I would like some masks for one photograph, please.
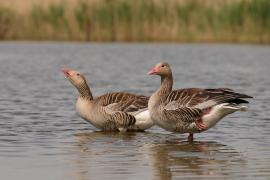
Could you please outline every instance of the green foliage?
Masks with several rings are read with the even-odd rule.
[[[35,5],[32,9],[30,13],[30,16],[32,20],[36,25],[49,24],[55,28],[60,28],[63,26],[67,26],[67,20],[65,16],[65,10],[63,5],[61,4],[51,4],[47,9],[43,7]]]
[[[80,2],[76,8],[75,7],[74,13],[77,23],[78,23],[79,27],[82,31],[85,30],[91,19],[91,12],[90,8],[88,4],[84,2]]]
[[[132,18],[133,14],[132,4],[128,3],[128,1],[121,1],[121,3],[120,1],[116,7],[115,5],[115,18],[119,21],[125,23],[130,23],[132,22]]]
[[[48,36],[50,33],[51,38],[57,38],[57,32],[59,32],[63,33],[63,32],[67,33],[67,37],[70,38],[71,30],[70,31],[69,21],[66,16],[65,11],[65,6],[61,3],[57,3],[59,4],[52,4],[47,7],[40,6],[36,5],[31,9],[30,14],[30,23],[32,22],[35,27],[35,29],[31,30],[35,36],[40,37],[42,37],[47,38],[44,36]]]
[[[14,19],[14,14],[11,10],[6,8],[0,7],[0,39],[5,39],[11,27],[13,19]]]
[[[101,26],[105,28],[111,27],[113,24],[115,9],[114,11],[115,6],[109,1],[105,1],[105,2],[100,4],[97,8],[95,12],[96,16],[96,22]]]
[[[46,21],[46,12],[44,8],[40,6],[34,5],[30,12],[30,17],[33,23],[37,26],[39,26]]]
[[[94,40],[111,41],[135,41],[158,40],[187,41],[185,40],[204,41],[204,39],[211,41],[241,41],[264,42],[270,42],[270,0],[245,0],[225,2],[217,5],[208,4],[198,0],[171,1],[163,0],[158,1],[152,0],[138,0],[134,1],[126,0],[102,0],[95,2],[91,2],[82,0],[67,12],[67,7],[61,3],[56,3],[52,4],[47,7],[41,6],[33,6],[28,16],[22,17],[28,24],[24,26],[26,32],[31,32],[37,30],[34,34],[40,34],[45,40],[47,35],[51,35],[56,38],[63,36],[63,33],[69,34],[70,39],[84,39],[88,41]],[[7,25],[16,20],[10,10],[4,8],[0,8],[0,38],[6,35],[13,26]],[[22,22],[17,21],[14,28]]]
[[[270,27],[270,1],[268,0],[258,0],[256,1],[254,0],[250,2],[247,7],[247,13],[252,17],[254,21],[258,21],[263,28]]]
[[[83,33],[84,31],[85,36],[85,40],[87,41],[91,40],[90,39],[92,28],[92,23],[94,16],[92,12],[94,12],[94,8],[91,9],[90,5],[84,2],[80,2],[76,8],[75,7],[74,14],[75,18],[79,26],[79,28]]]
[[[161,11],[161,7],[153,2],[154,1],[148,0],[150,1],[142,1],[140,2],[139,11],[138,15],[140,20],[143,21],[149,22],[160,21],[162,16]]]
[[[61,4],[51,4],[48,9],[47,12],[47,16],[46,18],[49,23],[53,26],[57,28],[60,28],[61,26],[65,26],[67,25],[67,21],[65,17],[65,10],[63,5]]]

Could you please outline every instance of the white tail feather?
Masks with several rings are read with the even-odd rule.
[[[213,107],[209,114],[204,115],[202,118],[203,122],[206,126],[206,130],[212,127],[217,123],[223,118],[227,115],[233,113],[237,111],[247,111],[248,108],[246,106],[236,105],[238,104],[222,103],[224,104],[220,104]]]

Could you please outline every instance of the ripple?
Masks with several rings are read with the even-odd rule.
[[[268,46],[255,46],[179,44],[106,44],[68,43],[10,43],[0,43],[0,72],[6,76],[0,79],[1,86],[0,93],[0,141],[1,177],[8,179],[15,177],[14,168],[19,175],[20,179],[28,179],[34,177],[49,179],[136,179],[143,177],[147,179],[267,179],[270,175],[269,171],[270,165],[270,146],[269,118],[270,94],[268,90],[270,85],[269,61],[270,53]],[[96,129],[77,116],[75,105],[77,92],[63,76],[59,70],[64,66],[79,70],[86,75],[94,95],[97,96],[110,91],[128,91],[140,94],[151,95],[159,85],[159,78],[146,76],[147,70],[162,59],[168,60],[173,67],[175,88],[194,87],[228,87],[254,96],[249,106],[251,111],[244,113],[236,113],[227,117],[207,132],[195,135],[195,142],[191,144],[187,142],[187,135],[174,134],[155,127],[143,133],[109,133],[95,132]]]

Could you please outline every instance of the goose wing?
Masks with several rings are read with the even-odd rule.
[[[118,93],[109,93],[100,97],[99,97],[98,101],[100,101],[99,103],[106,107],[108,109],[112,111],[121,111],[129,113],[136,113],[141,111],[147,109],[149,97],[148,97],[141,95],[136,95],[128,93],[120,92]]]
[[[225,102],[238,104],[241,103],[249,103],[241,98],[251,98],[250,96],[243,94],[237,93],[230,89],[225,88],[211,89],[206,89],[190,88],[188,89],[184,89],[172,91],[167,97],[165,104],[164,112],[166,116],[176,120],[180,120],[184,123],[190,123],[194,122],[200,118],[205,110],[218,104],[225,103]]]
[[[211,107],[215,106],[215,105],[227,102],[230,103],[237,103],[235,104],[244,103],[248,103],[248,101],[242,99],[245,98],[251,98],[253,97],[243,94],[237,93],[234,91],[230,89],[227,88],[209,89],[189,88],[187,89],[183,89],[172,91],[167,97],[165,104],[165,109],[171,110],[175,110],[179,108],[186,107],[201,109],[202,110]]]
[[[149,98],[145,96],[138,96],[133,94],[121,92],[117,93],[109,93],[99,97],[99,98],[95,99],[95,102],[99,104],[107,115],[109,120],[114,122],[118,127],[124,127],[126,128],[136,123],[135,115],[139,112],[143,111],[143,110],[147,109],[148,101]]]
[[[183,124],[178,126],[183,128],[184,124],[189,124],[194,122],[200,118],[202,113],[202,110],[197,108],[183,107],[179,108],[176,108],[178,109],[172,110],[164,109],[164,115],[169,119],[175,120],[176,125],[177,124],[181,123]]]
[[[106,108],[104,109],[107,115],[107,118],[110,122],[114,122],[117,128],[127,128],[135,124],[136,122],[136,118],[132,115],[122,111],[111,111],[110,109]]]

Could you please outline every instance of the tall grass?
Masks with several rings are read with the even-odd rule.
[[[14,12],[13,14],[12,10],[6,8],[0,7],[0,39],[5,39],[12,27],[12,22],[14,19]]]
[[[64,5],[60,3],[58,4],[52,4],[45,8],[37,5],[33,6],[29,14],[29,19],[27,19],[29,23],[28,27],[33,27],[35,28],[31,30],[32,32],[33,38],[38,38],[47,39],[45,38],[54,39],[64,38],[71,39],[71,30],[69,25],[69,21],[66,15],[66,10]],[[63,34],[67,34],[64,37]]]
[[[0,8],[0,38],[21,39],[79,40],[94,41],[190,41],[203,42],[208,41],[235,42],[270,43],[270,0],[254,0],[226,1],[218,4],[212,5],[199,0],[170,1],[164,0],[138,0],[134,1],[124,0],[102,0],[90,3],[87,1],[81,1],[69,8],[68,3],[55,3],[48,6],[33,6],[29,12],[21,15],[7,8]],[[20,31],[17,30],[19,25]]]
[[[85,40],[90,42],[91,38],[92,27],[94,23],[93,21],[94,17],[94,13],[92,11],[93,8],[91,9],[88,4],[87,4],[84,2],[80,2],[76,8],[75,7],[74,13],[76,20],[78,24],[79,28],[85,35]]]

